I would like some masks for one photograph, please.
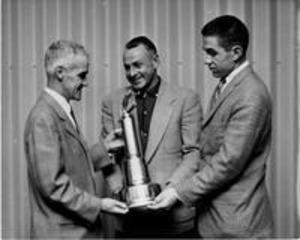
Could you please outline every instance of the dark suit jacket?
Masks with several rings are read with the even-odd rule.
[[[195,92],[180,87],[171,85],[162,80],[151,120],[148,140],[145,152],[145,161],[147,165],[152,182],[160,184],[163,189],[167,183],[177,183],[196,172],[199,159],[199,152],[198,148],[202,111],[200,100]],[[192,227],[195,214],[195,210],[192,206],[188,208],[179,204],[171,212],[167,213],[167,217],[156,216],[152,218],[148,216],[141,219],[136,219],[137,223],[141,225],[140,229],[146,226],[147,231],[153,229],[157,232],[182,232]],[[129,88],[122,88],[112,93],[103,100],[102,113],[103,113],[102,124],[103,128],[102,132],[103,138],[112,130],[120,127],[121,108],[123,99]],[[115,189],[122,185],[122,179],[119,171],[108,178],[111,188]],[[136,108],[131,114],[137,119]],[[138,231],[139,226],[135,228]]]
[[[94,171],[90,154],[87,146],[80,133],[77,132],[66,114],[60,106],[51,96],[44,92],[38,100],[27,119],[24,138],[26,155],[28,166],[29,187],[31,212],[31,237],[38,238],[80,238],[100,233],[101,226],[98,220],[101,205],[100,198],[95,196],[95,190]],[[106,152],[103,148],[102,162],[105,162],[107,158]]]
[[[199,206],[198,221],[198,228],[202,237],[269,237],[272,229],[272,221],[271,210],[265,183],[266,163],[270,149],[271,135],[271,100],[265,85],[249,66],[235,77],[224,90],[215,106],[208,113],[202,125],[202,136],[200,146],[200,151],[202,163],[201,170],[191,178],[176,186],[181,200],[187,204],[198,202]]]

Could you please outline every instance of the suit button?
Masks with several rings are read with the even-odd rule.
[[[142,132],[142,136],[145,137],[147,137],[148,134],[146,132]]]

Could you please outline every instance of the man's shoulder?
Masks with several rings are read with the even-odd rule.
[[[181,86],[177,84],[171,83],[167,83],[166,81],[166,87],[170,93],[171,92],[174,96],[176,96],[177,98],[188,97],[186,96],[193,97],[200,95],[193,89],[185,86]]]
[[[251,69],[248,74],[244,77],[244,82],[243,80],[241,85],[240,83],[240,89],[239,87],[240,94],[243,94],[243,96],[260,96],[260,95],[264,96],[268,96],[269,94],[268,88],[267,88],[266,84],[256,72],[252,69]]]
[[[31,119],[33,119],[36,121],[40,121],[44,119],[44,120],[48,119],[49,120],[53,119],[55,117],[55,113],[53,109],[52,109],[50,105],[43,101],[38,100],[36,104],[32,109],[30,113]]]
[[[26,123],[26,127],[27,131],[36,127],[36,126],[49,125],[49,126],[54,124],[55,120],[55,115],[54,111],[51,107],[41,96],[36,102],[35,104],[30,111],[27,118]]]

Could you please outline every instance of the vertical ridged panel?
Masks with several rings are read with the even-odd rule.
[[[275,147],[273,148],[275,159],[277,166],[276,172],[272,172],[273,178],[277,180],[277,188],[273,193],[275,201],[274,207],[277,211],[277,218],[283,220],[276,223],[277,233],[279,237],[294,237],[291,233],[295,232],[299,226],[296,220],[295,208],[291,206],[296,206],[296,198],[294,193],[297,192],[295,178],[291,176],[296,176],[297,153],[296,146],[297,138],[295,129],[297,125],[296,118],[297,107],[296,102],[296,83],[295,79],[297,79],[296,73],[296,20],[295,16],[296,12],[296,4],[292,1],[276,1],[277,14],[276,23],[277,27],[276,58],[276,80],[275,84],[276,92],[276,102],[274,116],[276,120],[276,125],[274,126],[275,134],[277,134],[276,143]],[[281,228],[281,232],[277,231]]]
[[[297,211],[298,215],[298,225],[299,227],[300,221],[300,173],[300,143],[299,139],[300,133],[300,87],[299,79],[300,81],[300,23],[299,25],[300,19],[300,1],[298,1],[297,4],[297,18],[298,26],[296,27],[297,35],[297,63],[298,67],[296,69],[298,82],[297,85],[297,90],[298,110],[297,108],[298,116],[297,114],[298,118],[297,120],[298,124],[297,138],[296,142],[296,146],[298,146],[298,152],[297,159],[298,163],[297,172],[297,185],[296,187],[298,207]],[[298,227],[297,236],[300,236],[300,228]]]
[[[297,201],[296,194],[300,190],[296,188],[297,172],[297,146],[299,134],[295,130],[297,126],[297,115],[300,111],[296,101],[299,97],[299,86],[297,82],[297,49],[299,55],[299,44],[300,38],[298,23],[298,50],[297,46],[297,6],[299,15],[299,3],[295,0],[120,0],[2,0],[2,187],[2,228],[4,237],[28,237],[28,197],[25,160],[23,146],[23,134],[26,117],[46,83],[43,62],[45,49],[55,39],[72,39],[85,45],[90,54],[91,64],[89,84],[80,103],[73,103],[80,125],[89,143],[93,143],[98,139],[100,128],[100,104],[103,96],[115,88],[126,84],[122,63],[122,52],[124,44],[132,37],[139,35],[147,35],[156,43],[161,61],[159,72],[169,82],[186,86],[198,90],[205,110],[211,94],[217,82],[204,65],[200,30],[203,24],[220,14],[234,14],[247,23],[251,36],[248,56],[255,69],[265,82],[271,92],[274,107],[273,120],[273,146],[268,166],[268,185],[274,210],[276,237],[296,237],[298,224],[296,211]],[[103,184],[99,183],[99,192],[103,192]],[[99,182],[103,179],[98,175]]]

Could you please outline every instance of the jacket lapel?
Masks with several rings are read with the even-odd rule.
[[[60,119],[65,130],[73,137],[78,140],[78,141],[82,146],[86,155],[91,172],[93,173],[93,168],[88,150],[88,146],[87,145],[83,139],[80,129],[79,128],[77,133],[77,131],[73,124],[65,112],[59,104],[49,95],[45,92],[42,96],[45,101],[52,107],[57,114]]]
[[[55,111],[58,115],[59,117],[62,121],[66,131],[67,131],[75,138],[83,144],[80,131],[80,129],[78,133],[77,131],[73,124],[65,112],[59,104],[50,96],[46,93],[44,94],[44,98],[47,102]]]
[[[159,144],[166,130],[173,108],[173,104],[175,100],[175,97],[165,81],[161,80],[161,85],[153,112],[150,125],[149,134],[147,145],[145,153],[145,162],[149,163]]]
[[[205,118],[204,119],[202,126],[203,127],[207,124],[215,113],[216,111],[225,100],[235,89],[245,77],[248,74],[252,71],[250,65],[243,70],[236,76],[232,80],[226,87],[215,104],[214,105],[212,109],[208,109],[208,111]]]

